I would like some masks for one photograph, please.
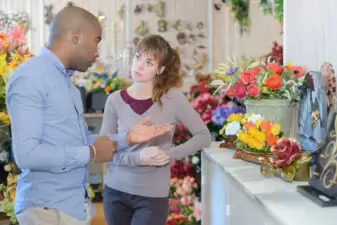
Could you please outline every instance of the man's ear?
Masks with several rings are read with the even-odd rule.
[[[165,69],[165,66],[161,66],[160,70],[159,68],[157,74],[160,75],[162,74]]]
[[[71,38],[72,42],[74,45],[78,45],[81,34],[79,31],[75,30],[71,32]]]

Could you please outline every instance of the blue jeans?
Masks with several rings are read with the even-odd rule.
[[[112,189],[106,186],[104,188],[103,204],[104,202],[104,214],[108,225],[165,225],[167,219],[168,213],[168,197],[158,198],[146,197],[135,195],[133,195]]]

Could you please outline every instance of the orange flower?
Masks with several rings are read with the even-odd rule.
[[[292,66],[291,65],[290,70],[294,76],[298,78],[304,75],[304,71],[302,67],[298,66]]]
[[[248,122],[244,125],[246,130],[249,130],[249,128],[254,127],[256,126],[251,122]]]
[[[280,75],[274,74],[270,76],[265,80],[265,82],[266,86],[270,88],[271,89],[275,90],[279,90],[282,84],[282,79]]]
[[[111,86],[106,86],[104,90],[106,91],[104,92],[110,92],[112,90]]]
[[[0,33],[0,39],[4,40],[4,42],[7,38],[6,34],[2,33]]]
[[[277,74],[281,74],[283,71],[283,67],[280,65],[276,63],[269,63],[268,66],[271,71]]]
[[[261,126],[264,131],[270,131],[272,126],[273,125],[271,121],[267,120],[263,120],[261,123]]]
[[[271,133],[269,131],[266,135],[266,140],[268,145],[271,146],[275,145],[277,143],[278,139],[279,138],[275,136]]]

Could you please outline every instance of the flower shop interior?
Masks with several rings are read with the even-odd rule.
[[[95,64],[85,72],[75,72],[71,79],[81,94],[85,119],[91,132],[96,134],[100,132],[105,103],[109,94],[129,86],[132,82],[129,75],[130,64],[133,58],[136,45],[146,34],[158,34],[164,37],[181,56],[181,71],[184,81],[183,90],[192,107],[197,111],[211,133],[213,138],[210,146],[182,159],[171,161],[171,179],[169,193],[169,211],[166,224],[171,225],[317,225],[321,223],[327,225],[337,225],[337,150],[336,135],[337,123],[336,78],[334,67],[337,63],[337,33],[335,27],[337,4],[335,0],[130,0],[0,0],[0,72],[1,82],[0,95],[0,225],[18,224],[14,209],[17,179],[21,172],[14,160],[11,142],[11,124],[6,105],[6,86],[13,71],[22,63],[35,55],[48,41],[50,24],[57,12],[64,7],[80,6],[96,16],[102,26],[102,38],[99,48],[100,55]],[[107,165],[103,163],[90,162],[88,166],[89,193],[96,210],[91,225],[106,225],[103,208],[103,190]],[[181,145],[191,138],[191,134],[184,124],[177,124],[172,145]]]

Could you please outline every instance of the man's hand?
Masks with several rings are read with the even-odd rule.
[[[105,136],[104,136],[97,138],[90,148],[90,160],[93,160],[94,158],[94,149],[92,148],[95,148],[96,152],[96,157],[95,162],[106,162],[111,161],[113,156],[116,151],[116,146],[117,142],[115,141],[110,140],[109,137]]]
[[[169,159],[170,161],[168,154],[164,151],[155,146],[151,146],[149,147],[145,147],[144,149],[140,150],[138,154],[139,158],[140,164],[146,166],[163,166],[169,163]]]
[[[144,143],[154,138],[155,137],[159,136],[171,131],[174,127],[172,125],[168,123],[151,125],[147,125],[147,123],[151,121],[152,117],[148,116],[143,120],[136,125],[133,129],[129,131],[127,138],[127,143],[130,147],[132,145]]]

